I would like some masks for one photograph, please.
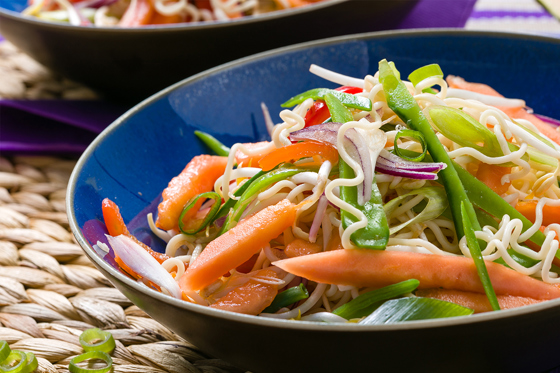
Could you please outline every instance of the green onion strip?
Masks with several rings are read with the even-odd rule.
[[[421,132],[408,129],[400,129],[396,135],[394,141],[394,153],[398,156],[404,159],[415,162],[419,162],[423,160],[425,156],[427,151],[427,147],[425,139]],[[421,146],[422,150],[421,154],[415,157],[410,157],[405,155],[401,153],[401,149],[397,146],[397,140],[402,137],[406,137],[411,138],[419,142]]]
[[[6,359],[0,365],[0,372],[5,373],[21,373],[26,365],[27,361],[27,356],[24,352],[17,350],[12,350]]]
[[[178,223],[180,231],[184,234],[189,235],[193,235],[203,230],[212,222],[214,217],[218,212],[221,206],[221,198],[219,194],[215,192],[205,192],[207,193],[202,193],[190,200],[185,207],[180,215]],[[186,229],[183,220],[186,213],[194,207],[197,201],[202,198],[209,198],[214,200],[214,203],[209,211],[204,218],[201,224],[196,228],[190,229]]]
[[[103,331],[97,328],[94,328],[85,330],[80,336],[79,340],[85,352],[92,351],[100,351],[110,353],[115,349],[116,345],[113,337],[110,332]]]
[[[106,373],[111,371],[112,367],[112,359],[107,353],[100,351],[90,351],[75,357],[70,361],[69,370],[72,373]],[[90,359],[101,359],[108,365],[102,368],[96,368],[92,369],[84,368],[79,367],[77,364]]]

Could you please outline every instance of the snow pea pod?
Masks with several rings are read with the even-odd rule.
[[[360,229],[353,233],[350,238],[354,245],[361,248],[374,249],[384,249],[387,244],[389,236],[389,229],[387,219],[383,207],[381,195],[374,178],[372,185],[371,199],[363,205],[358,204],[358,194],[356,185],[351,187],[343,186],[340,187],[340,196],[343,201],[348,203],[362,212],[366,217],[368,221],[366,227]],[[353,116],[340,100],[334,95],[328,94],[324,97],[334,122],[346,123],[353,120]],[[355,177],[354,170],[341,158],[339,158],[339,166],[340,178],[346,178],[351,179]],[[356,217],[342,209],[341,214],[342,225],[345,229],[352,224],[358,221]]]

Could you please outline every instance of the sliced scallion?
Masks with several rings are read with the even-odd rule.
[[[470,315],[475,311],[457,304],[430,298],[409,297],[397,299],[387,301],[369,316],[359,322],[359,324],[370,325],[378,325],[404,322],[409,321],[435,319]]]
[[[179,218],[178,225],[180,231],[184,234],[189,235],[193,235],[203,230],[212,222],[214,217],[218,212],[220,208],[221,204],[221,199],[220,195],[215,192],[206,192],[202,193],[190,200],[184,208]],[[183,220],[186,213],[194,207],[197,201],[202,198],[204,199],[209,198],[214,200],[214,203],[208,212],[199,226],[191,229],[187,229]]]
[[[106,373],[112,370],[112,359],[107,353],[100,351],[90,351],[75,357],[70,361],[69,370],[72,373]],[[106,367],[93,369],[83,368],[79,367],[77,364],[90,359],[100,359],[104,361],[107,365]]]
[[[103,331],[97,328],[86,329],[80,336],[79,339],[80,343],[85,351],[100,351],[108,353],[111,353],[114,349],[116,345],[113,337],[110,332]]]
[[[427,150],[426,142],[422,133],[418,131],[411,130],[405,129],[401,129],[403,130],[398,131],[395,137],[394,142],[394,153],[398,156],[404,159],[415,162],[419,162],[423,160],[426,154]],[[402,153],[400,149],[397,144],[397,140],[401,137],[406,137],[411,138],[419,142],[422,149],[422,153],[418,156],[414,157],[410,157]]]
[[[8,356],[0,365],[0,373],[21,373],[27,362],[27,357],[25,353],[21,351],[17,350],[12,350]]]
[[[198,130],[193,133],[218,156],[228,156],[230,152],[230,148],[221,143],[221,142],[211,135],[207,133]]]
[[[348,320],[356,318],[361,318],[369,315],[382,305],[384,301],[410,293],[418,287],[419,281],[415,279],[411,279],[395,284],[391,285],[362,294],[349,302],[335,309],[332,313]]]
[[[485,292],[491,305],[494,310],[501,310],[494,290],[483,258],[480,249],[471,221],[467,213],[465,202],[461,200],[461,210],[463,226],[466,239],[469,250],[476,267]]]
[[[262,313],[274,313],[283,308],[300,301],[309,297],[309,294],[305,286],[301,282],[299,285],[288,289],[278,294],[270,305]]]
[[[438,64],[431,64],[419,68],[413,71],[408,77],[409,81],[415,86],[422,81],[428,78],[435,77],[443,78],[444,75],[443,72]]]
[[[31,352],[26,352],[27,361],[25,366],[22,368],[21,373],[30,373],[35,371],[38,367],[38,361],[35,355]]]
[[[3,362],[10,354],[11,350],[8,343],[6,341],[2,340],[1,342],[0,340],[0,362]]]

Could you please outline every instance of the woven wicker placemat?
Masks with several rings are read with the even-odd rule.
[[[150,373],[177,372],[202,373],[243,372],[224,361],[212,358],[153,319],[135,306],[96,269],[85,255],[70,232],[65,207],[66,186],[76,160],[48,157],[16,157],[8,158],[0,156],[0,340],[6,340],[12,348],[35,353],[39,362],[38,372],[67,372],[70,359],[84,352],[78,338],[84,329],[96,327],[111,331],[118,347],[112,352],[114,372],[125,373],[143,372]],[[51,72],[18,50],[8,42],[4,41],[0,43],[0,98],[23,99],[87,99],[96,97],[93,91]]]

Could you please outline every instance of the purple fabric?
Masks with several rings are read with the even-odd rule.
[[[524,11],[492,11],[488,10],[482,11],[473,11],[469,18],[491,18],[498,17],[496,18],[517,17],[521,17],[528,18],[526,17],[545,18],[554,18],[550,14],[543,9],[542,11],[522,12]]]
[[[424,28],[460,28],[464,27],[474,7],[476,0],[419,0],[414,6],[412,10],[402,19],[397,28],[401,29]]]
[[[104,128],[125,112],[127,108],[102,101],[88,101],[42,100],[33,101],[27,100],[0,100],[0,153],[80,154]]]

